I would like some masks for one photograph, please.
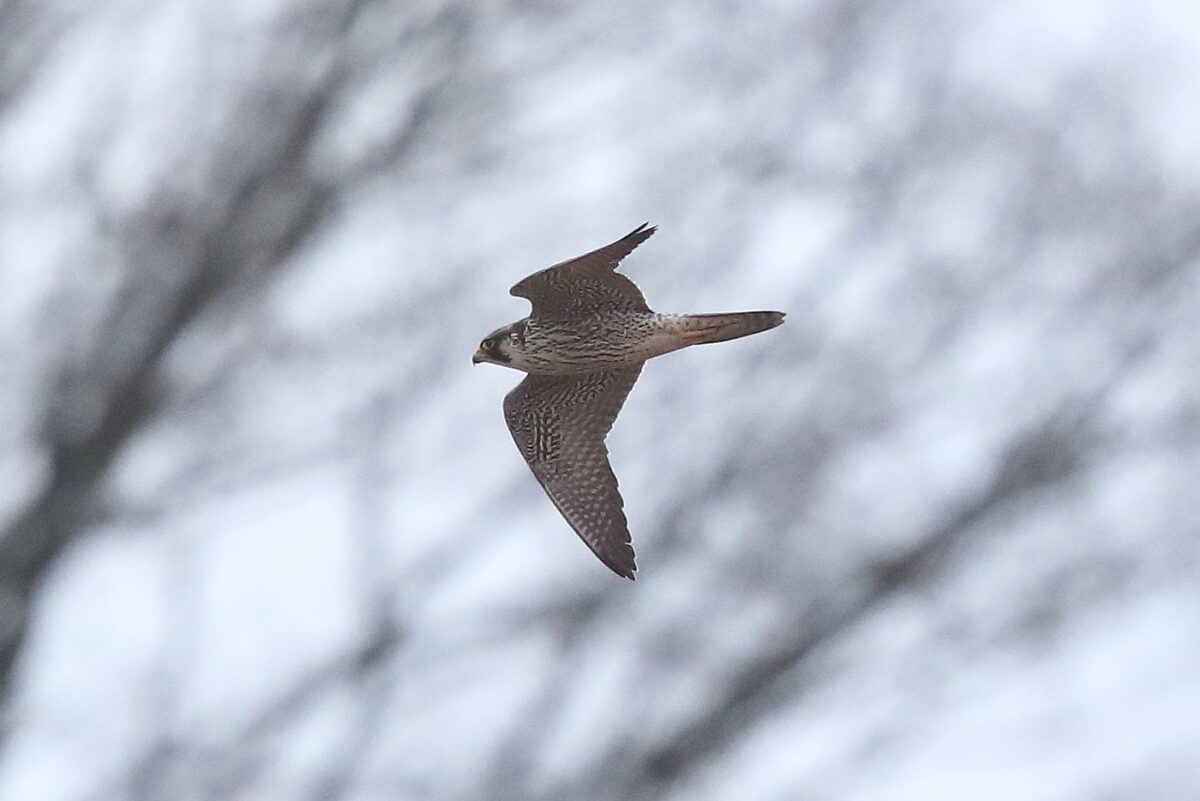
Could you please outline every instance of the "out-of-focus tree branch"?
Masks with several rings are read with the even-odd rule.
[[[82,532],[89,506],[113,459],[130,437],[153,416],[163,393],[157,377],[164,355],[179,335],[220,296],[234,288],[256,291],[280,267],[328,209],[331,189],[308,172],[307,152],[331,95],[323,85],[273,120],[261,120],[262,135],[275,145],[260,149],[260,160],[229,169],[242,177],[218,205],[208,198],[199,204],[169,192],[153,200],[140,217],[117,232],[117,245],[126,260],[126,281],[89,343],[80,343],[79,358],[64,365],[46,402],[42,438],[52,462],[48,480],[38,495],[4,532],[0,549],[0,698],[8,699],[14,665],[29,622],[30,602],[39,583],[60,552]]]
[[[29,746],[80,703],[39,689],[107,693],[109,669],[136,711],[96,704],[70,734],[86,745],[112,721],[124,728],[80,774],[93,799],[448,797],[514,799],[683,797],[779,723],[806,725],[828,691],[928,666],[952,627],[954,659],[973,660],[981,639],[1038,636],[1044,621],[1091,590],[1088,603],[1142,567],[1129,553],[1191,548],[1168,511],[1143,535],[1139,506],[1186,483],[1188,402],[1190,297],[1200,239],[1196,195],[1154,158],[1156,114],[1174,113],[1154,60],[1076,42],[1102,65],[1044,54],[1025,78],[990,73],[1027,42],[1020,13],[885,2],[625,7],[285,0],[270,7],[183,3],[184,10],[94,12],[77,3],[0,0],[0,85],[0,133],[80,178],[75,188],[17,169],[20,214],[41,225],[39,203],[84,219],[82,239],[107,257],[104,290],[83,321],[64,318],[28,385],[45,390],[36,443],[50,468],[0,533],[0,705],[30,704],[0,755],[67,761],[78,743]],[[496,396],[481,396],[464,357],[520,266],[513,243],[576,215],[581,229],[630,206],[680,224],[629,272],[705,292],[725,280],[793,313],[773,339],[677,358],[649,426],[630,409],[622,427],[686,441],[678,451],[647,435],[613,456],[641,462],[642,476],[615,464],[630,502],[654,509],[635,529],[646,584],[566,583],[534,537],[567,537],[506,438]],[[120,563],[121,574],[149,580],[111,599],[140,606],[105,643],[63,646],[56,633],[89,618],[72,609],[46,623],[48,653],[104,656],[82,681],[29,662],[29,695],[16,680],[47,576],[74,542],[96,530],[170,533],[164,581],[158,536],[115,543],[149,557]],[[62,55],[76,41],[90,60],[117,60],[127,12],[148,38],[187,52],[134,58],[111,73],[130,82],[85,143],[30,144],[91,62]],[[966,613],[950,591],[975,581],[999,597],[1017,583],[1031,596]],[[1109,512],[1123,514],[1111,543],[1075,538],[1073,517]],[[906,725],[889,719],[846,725],[847,740],[873,742]],[[305,272],[259,310],[254,302],[301,253]],[[919,632],[914,647],[874,636],[897,612]],[[726,360],[725,371],[701,376],[677,369],[686,358]],[[141,161],[128,145],[162,141],[170,157]],[[1027,581],[1023,551],[1044,546],[1047,563]],[[39,780],[34,768],[0,766],[0,782]],[[553,529],[534,533],[523,504],[536,502]],[[261,426],[265,404],[283,396],[289,412]],[[173,91],[204,106],[191,125]],[[902,750],[939,748],[909,729]],[[143,83],[129,71],[154,65],[172,68]],[[255,583],[268,568],[300,580]],[[928,702],[897,686],[901,708]],[[1134,664],[1118,682],[1155,676]],[[251,584],[255,606],[228,599]],[[831,759],[868,761],[850,745]],[[146,169],[113,178],[125,158]]]
[[[347,59],[363,57],[362,52],[345,46],[345,39],[373,23],[361,17],[373,4],[353,1],[336,13],[325,5],[313,9],[314,20],[293,20],[282,38],[289,56],[306,63],[312,51],[330,47],[335,55],[319,81],[251,84],[238,105],[238,127],[207,147],[223,155],[217,165],[220,176],[201,197],[164,189],[138,215],[109,224],[127,277],[80,357],[62,366],[46,404],[41,435],[53,465],[44,487],[4,531],[0,544],[0,704],[7,704],[37,588],[62,551],[86,531],[108,470],[119,451],[166,403],[171,389],[160,384],[165,354],[186,330],[218,303],[249,304],[330,213],[338,188],[368,180],[406,159],[453,74],[453,46],[447,64],[416,97],[379,148],[331,173],[320,172],[312,155],[333,107],[344,100],[350,86]],[[175,741],[170,728],[128,772],[122,789],[143,797],[189,764],[204,763],[210,797],[221,798],[257,777],[257,748],[336,684],[377,688],[363,693],[363,736],[372,729],[368,721],[384,709],[380,699],[388,684],[370,679],[390,660],[400,641],[388,597],[372,596],[368,634],[355,652],[324,666],[264,708],[226,753],[202,755]],[[318,795],[326,798],[346,791],[367,742],[361,739],[341,769],[331,766]],[[452,8],[416,27],[409,35],[435,34],[452,45],[461,32],[463,18]]]

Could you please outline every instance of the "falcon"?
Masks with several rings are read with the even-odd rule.
[[[784,312],[762,311],[709,314],[668,314],[652,312],[634,282],[615,271],[620,261],[657,230],[645,223],[614,243],[532,274],[511,287],[510,294],[531,301],[530,316],[496,330],[483,339],[473,357],[473,363],[489,362],[522,371],[528,374],[503,400],[504,417],[517,447],[549,497],[570,526],[603,563],[620,576],[633,580],[636,564],[617,480],[610,466],[604,440],[647,359],[693,345],[735,339],[774,328],[784,321]]]

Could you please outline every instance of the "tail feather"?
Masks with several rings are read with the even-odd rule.
[[[753,311],[745,312],[687,315],[683,317],[679,337],[687,345],[725,341],[750,335],[776,327],[784,322],[785,313],[776,311]]]

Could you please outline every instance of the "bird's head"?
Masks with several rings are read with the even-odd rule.
[[[488,362],[505,366],[512,366],[513,353],[524,347],[524,340],[526,320],[522,320],[495,330],[483,339],[474,354],[472,360],[473,364]]]

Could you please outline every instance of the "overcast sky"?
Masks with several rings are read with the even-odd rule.
[[[1200,12],[1178,2],[718,3],[167,2],[0,1],[0,622],[0,799],[1029,799],[1195,799],[1200,786],[1200,538],[1196,494],[1200,460]],[[657,311],[787,310],[785,326],[748,339],[671,354],[648,364],[608,439],[639,561],[636,583],[614,578],[573,534],[530,475],[504,426],[500,403],[520,375],[469,361],[482,335],[529,312],[507,289],[528,273],[612,241],[646,220],[660,229],[621,265]]]

